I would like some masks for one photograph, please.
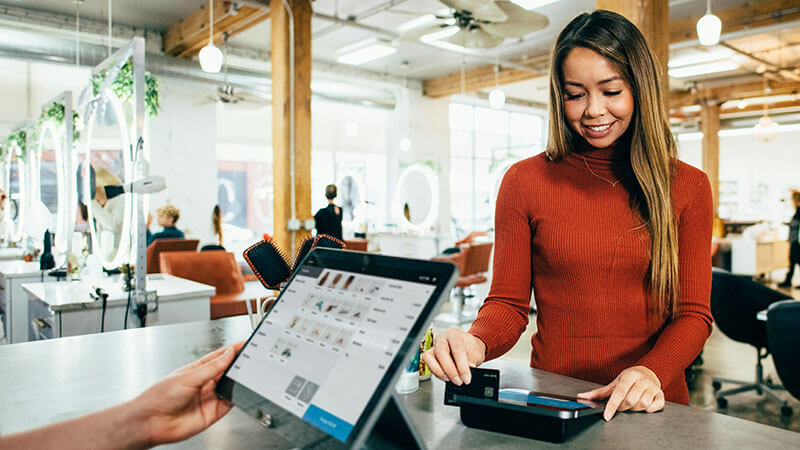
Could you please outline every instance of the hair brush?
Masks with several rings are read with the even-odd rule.
[[[288,279],[291,274],[291,268],[289,264],[288,259],[282,251],[272,241],[265,240],[251,246],[243,252],[243,256],[254,273],[261,283],[268,289],[279,289],[280,284]]]
[[[293,271],[297,269],[299,265],[307,255],[313,248],[315,239],[312,237],[307,237],[301,243],[297,250],[292,268]]]
[[[346,246],[343,241],[340,240],[331,236],[322,234],[323,235],[317,235],[314,241],[312,248],[319,247],[325,248],[344,249]]]

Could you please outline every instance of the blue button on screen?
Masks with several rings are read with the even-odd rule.
[[[303,420],[311,424],[342,442],[346,441],[354,426],[341,419],[311,404],[303,416]]]

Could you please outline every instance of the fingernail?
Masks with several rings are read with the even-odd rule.
[[[611,415],[610,417],[606,412],[603,416],[603,419],[607,422],[611,419]]]
[[[451,381],[447,375],[443,375],[443,378],[445,382],[449,382]]]
[[[459,386],[462,385],[462,381],[459,376],[455,376],[453,379],[453,383]]]
[[[471,376],[470,374],[466,374],[463,379],[465,384],[470,384],[471,382]]]

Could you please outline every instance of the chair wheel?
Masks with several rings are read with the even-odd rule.
[[[788,417],[792,415],[793,413],[793,408],[789,406],[785,405],[781,407],[781,415],[784,417]]]
[[[716,391],[720,390],[722,385],[721,386],[721,382],[717,381],[713,381],[712,384],[713,390]]]
[[[717,398],[717,402],[718,408],[723,409],[727,408],[728,404],[728,401],[724,398],[720,397],[722,398]]]

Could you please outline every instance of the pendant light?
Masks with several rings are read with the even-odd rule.
[[[711,0],[707,0],[707,5],[706,14],[698,20],[696,27],[699,41],[701,45],[708,46],[715,45],[719,42],[721,31],[721,22],[719,18],[711,13]]]
[[[497,110],[502,109],[505,103],[506,97],[503,91],[499,89],[498,84],[498,74],[500,70],[500,66],[496,63],[494,69],[495,84],[495,88],[490,92],[488,97],[491,108]]]
[[[221,69],[223,57],[221,50],[213,44],[213,0],[209,0],[209,16],[210,20],[209,25],[209,43],[199,51],[199,61],[203,71],[211,73],[219,73]]]

